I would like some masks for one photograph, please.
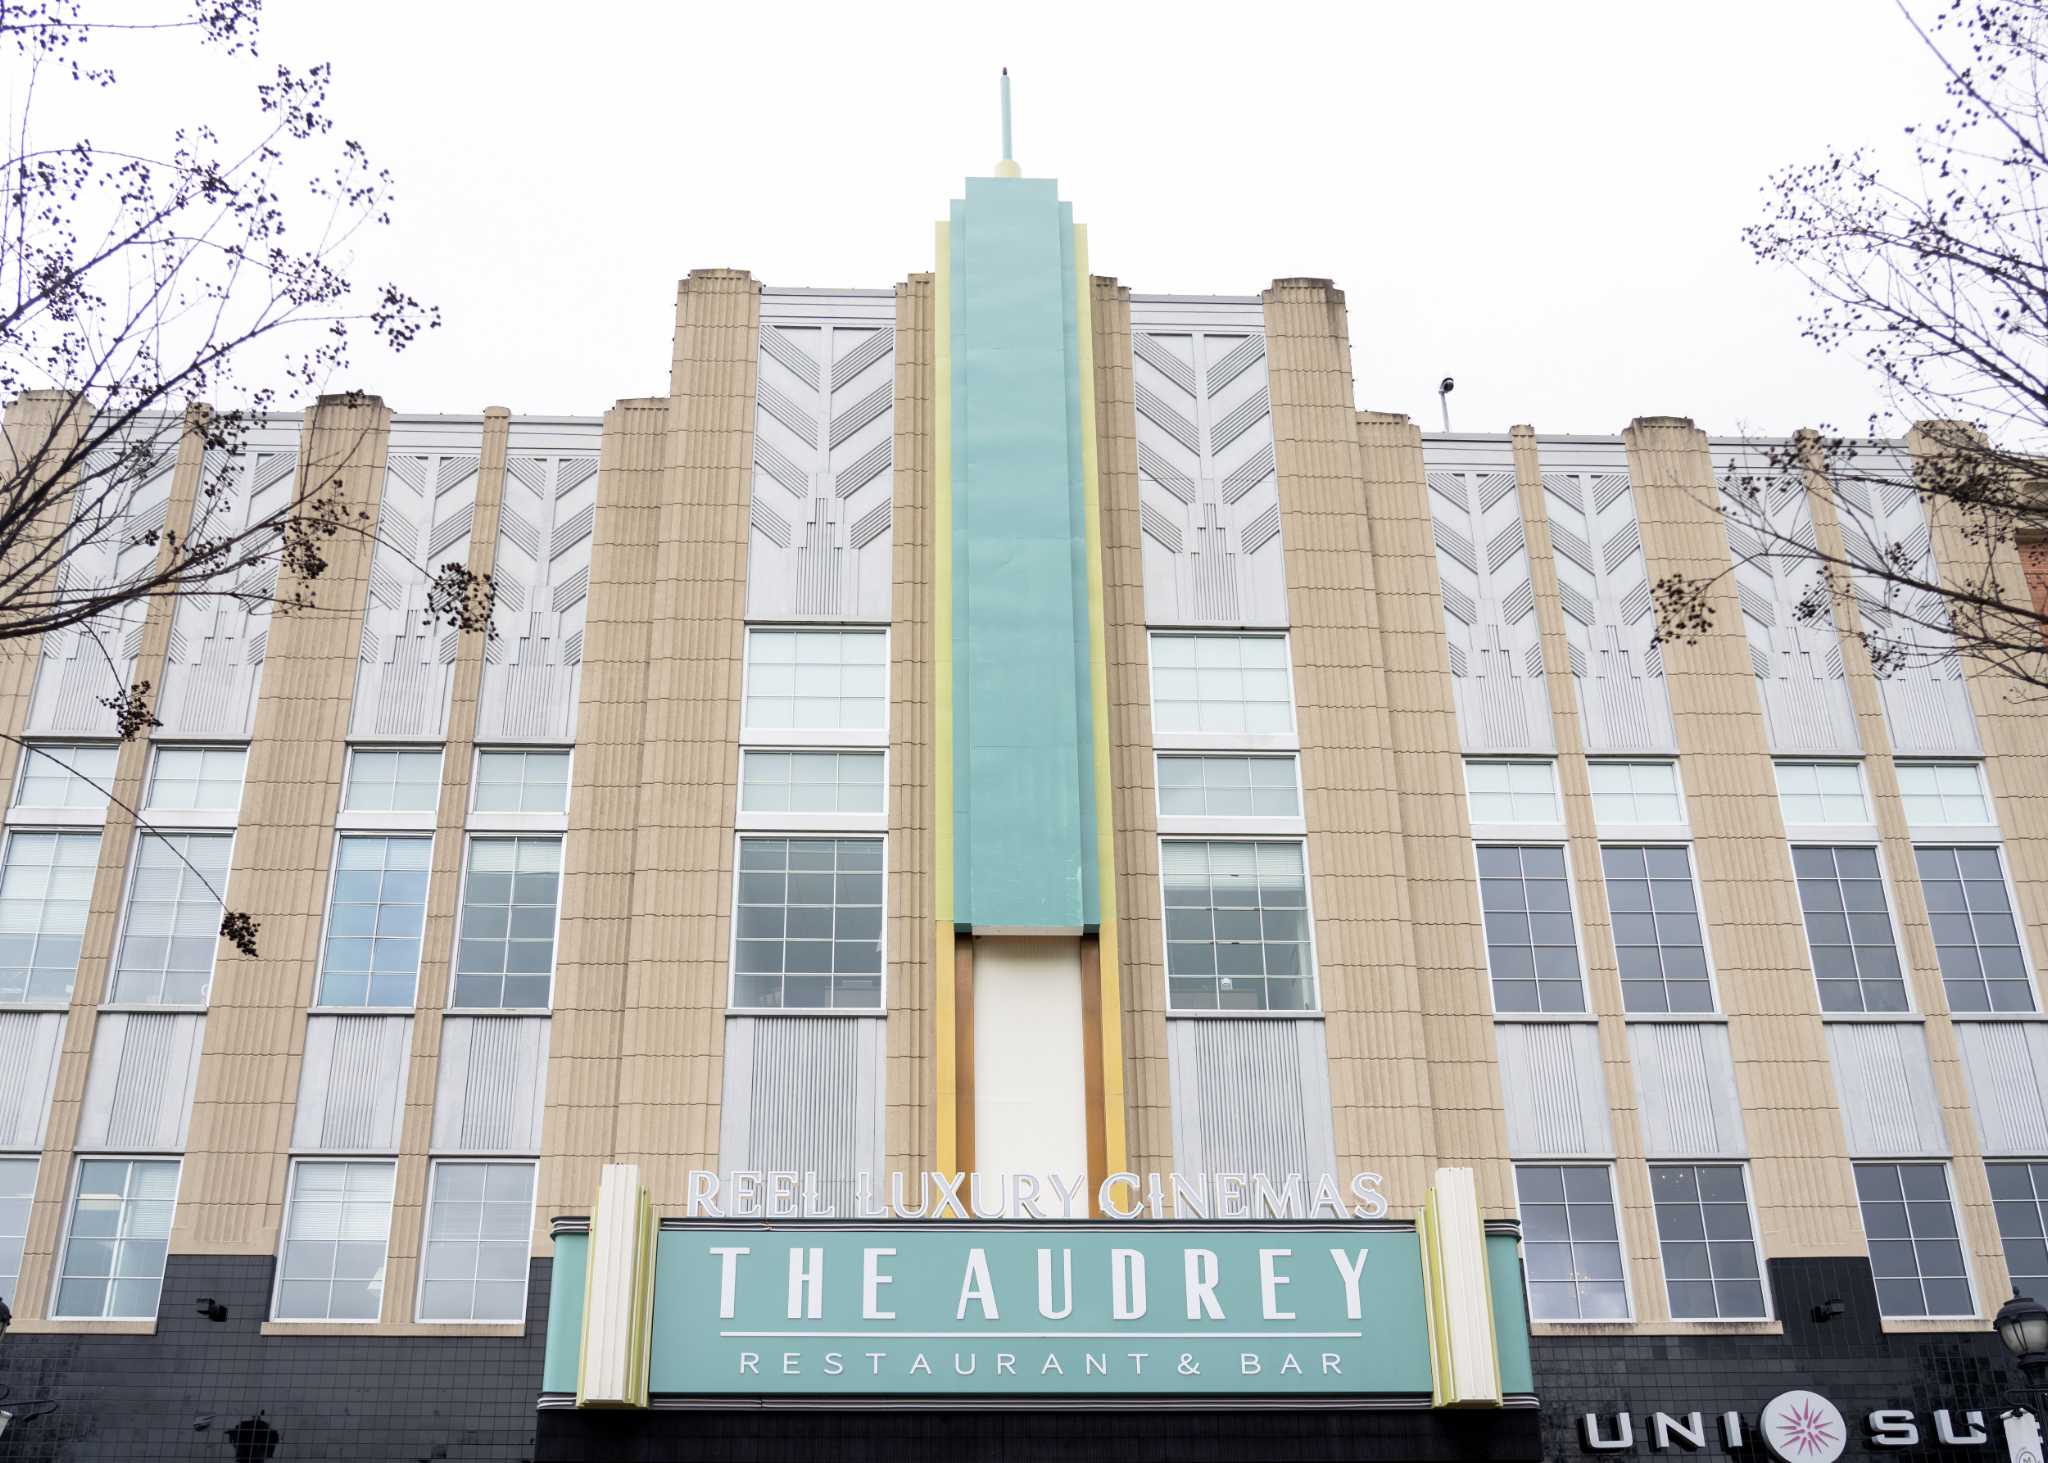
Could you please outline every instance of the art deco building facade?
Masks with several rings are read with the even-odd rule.
[[[272,1428],[276,1456],[503,1458],[874,1456],[1548,1457],[1675,1446],[1757,1451],[1788,1388],[1832,1398],[1850,1452],[1878,1446],[1874,1410],[1910,1411],[1918,1448],[1999,1449],[1996,1309],[2013,1287],[2048,1288],[2047,718],[1949,657],[1875,676],[1852,624],[1803,620],[1807,578],[1753,557],[1756,512],[1833,548],[1844,525],[1763,442],[1713,440],[1683,417],[1641,416],[1616,436],[1437,434],[1355,405],[1347,299],[1326,280],[1285,279],[1244,298],[1146,295],[1099,276],[1049,181],[973,179],[939,234],[935,267],[886,290],[779,289],[718,269],[680,284],[669,389],[593,419],[398,415],[375,400],[330,399],[248,442],[223,512],[247,514],[323,472],[376,515],[375,541],[336,541],[310,613],[166,603],[0,662],[0,776],[10,790],[0,900],[0,1372],[23,1457],[217,1457]],[[1235,1400],[1132,1383],[1017,1400],[908,1377],[835,1408],[802,1382],[705,1400],[662,1394],[663,1291],[654,1292],[655,1408],[574,1409],[602,1310],[594,1197],[610,1164],[686,1235],[715,1176],[727,1219],[772,1232],[773,1174],[798,1174],[797,1209],[923,1203],[927,1172],[982,1174],[987,1208],[1086,1217],[1161,1180],[1158,1215],[1239,1229],[1358,1222],[1368,1192],[1402,1225],[1464,1169],[1486,1220],[1520,1222],[1522,1283],[1491,1303],[1533,1370],[1495,1409],[1240,1384]],[[1925,517],[1906,440],[1849,548],[1944,554],[1953,531]],[[1713,627],[1694,644],[1657,643],[1651,587],[1671,574],[1712,578]],[[490,635],[453,630],[428,605],[429,569],[454,560],[495,584]],[[191,442],[141,496],[137,524],[188,523],[203,463]],[[122,743],[99,696],[147,681],[162,725]],[[219,891],[262,923],[255,959],[218,940]],[[584,1333],[559,1304],[569,1235]],[[49,404],[27,399],[7,419],[19,444]]]

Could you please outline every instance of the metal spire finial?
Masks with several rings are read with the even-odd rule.
[[[1012,156],[1012,128],[1010,79],[1006,65],[1001,73],[1001,138],[1002,154],[994,172],[997,177],[1012,178],[1021,177],[1021,169]]]

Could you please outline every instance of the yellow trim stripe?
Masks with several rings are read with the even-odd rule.
[[[1127,1148],[1115,865],[1115,849],[1108,711],[1106,629],[1091,281],[1085,225],[1075,225],[1075,245],[1082,464],[1090,650],[1091,713],[1099,896],[1098,956],[1100,993],[1100,1031],[1105,1161],[1108,1173],[1125,1170]]]
[[[933,299],[934,378],[931,523],[933,548],[933,784],[934,996],[936,1115],[935,1163],[940,1173],[955,1173],[958,1149],[958,1054],[956,1048],[955,972],[953,630],[950,253],[949,224],[940,221],[935,228],[936,250]]]

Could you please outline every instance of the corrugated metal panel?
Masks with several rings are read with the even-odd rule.
[[[1990,1156],[2039,1156],[2048,1152],[2048,1025],[2037,1023],[1958,1021],[1953,1023],[1984,1153]]]
[[[313,1017],[309,1019],[293,1138],[294,1147],[303,1151],[374,1152],[397,1149],[412,1025],[410,1014]]]
[[[444,1018],[432,1140],[436,1152],[529,1154],[539,1152],[549,1030],[548,1017],[451,1017]]]
[[[1511,1156],[1519,1157],[1612,1155],[1613,1143],[1602,1076],[1597,1027],[1590,1023],[1549,1023],[1497,1024],[1496,1032]]]
[[[115,1013],[103,1014],[96,1026],[77,1142],[80,1149],[179,1150],[185,1145],[205,1018],[197,1013]]]
[[[39,1148],[43,1142],[66,1018],[62,1012],[7,1012],[0,1017],[0,1117],[0,1149]]]
[[[1216,1018],[1171,1020],[1167,1024],[1176,1168],[1186,1173],[1302,1174],[1311,1186],[1318,1177],[1335,1174],[1335,1150],[1323,1023],[1311,1020],[1236,1020]]]
[[[1933,1082],[1924,1031],[1918,1024],[1829,1022],[1826,1030],[1852,1157],[1947,1154],[1949,1147]]]
[[[1747,1149],[1726,1026],[1712,1023],[1637,1022],[1629,1026],[1632,1065],[1647,1158],[1741,1157]]]
[[[882,1168],[885,1116],[880,1077],[887,1025],[883,1019],[825,1017],[736,1017],[728,1019],[720,1169],[816,1173],[820,1197],[841,1216],[854,1213],[855,1175]]]

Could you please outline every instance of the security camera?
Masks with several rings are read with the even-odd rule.
[[[1454,378],[1447,376],[1440,381],[1439,390],[1440,395],[1448,394],[1454,390],[1455,385]]]

